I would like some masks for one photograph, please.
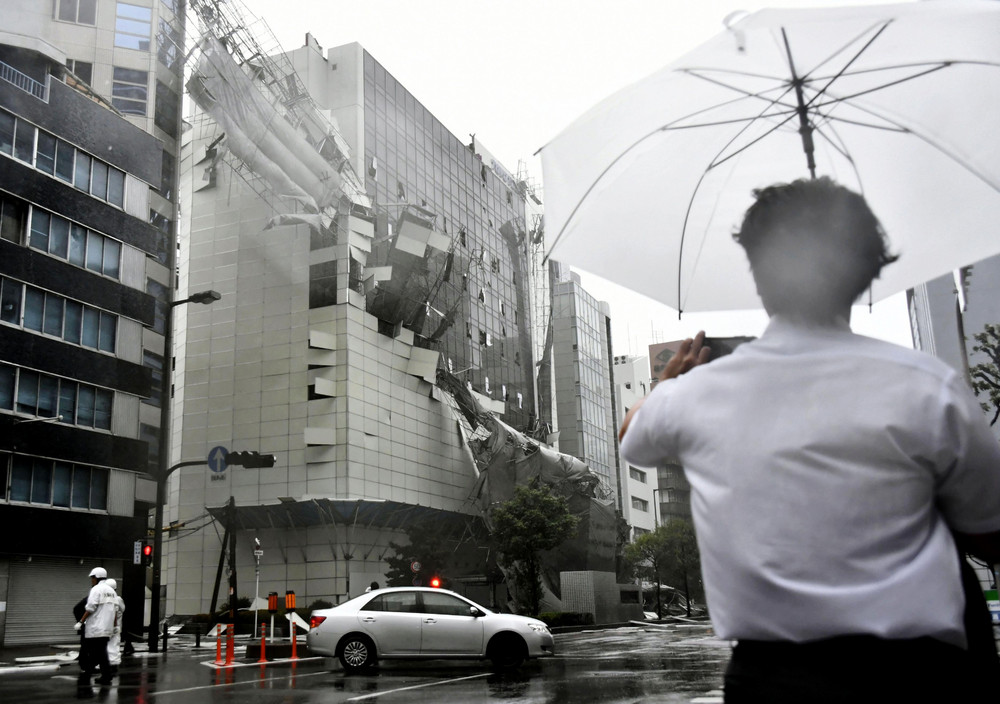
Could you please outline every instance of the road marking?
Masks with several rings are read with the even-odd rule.
[[[485,677],[490,673],[481,673],[479,674],[427,683],[405,687],[377,692],[347,699],[346,702],[356,702],[379,697],[385,695],[406,691],[441,685],[478,678]]]
[[[298,674],[282,677],[274,677],[263,679],[251,679],[239,682],[222,683],[171,690],[150,693],[149,696],[153,697],[197,691],[206,690],[223,687],[231,687],[243,685],[258,685],[263,682],[276,681],[286,681],[290,679],[301,679],[312,676],[329,675],[328,671],[321,672]]]

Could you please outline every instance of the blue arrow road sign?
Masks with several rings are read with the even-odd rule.
[[[215,446],[209,452],[207,458],[207,463],[212,472],[216,473],[220,473],[225,471],[227,467],[226,457],[229,451],[223,446]]]

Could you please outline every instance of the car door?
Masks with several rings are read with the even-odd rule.
[[[358,619],[360,627],[372,637],[380,655],[416,655],[420,653],[422,616],[419,606],[416,592],[403,592],[381,593],[358,610]]]
[[[470,603],[449,594],[425,591],[421,593],[423,605],[423,615],[421,627],[421,654],[425,656],[430,655],[481,655],[483,651],[484,628],[481,617],[472,617]]]

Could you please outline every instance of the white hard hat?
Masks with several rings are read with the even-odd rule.
[[[107,570],[101,567],[95,567],[89,574],[90,577],[94,577],[98,579],[107,579]]]
[[[110,587],[114,590],[118,589],[117,588],[117,581],[113,578],[109,578],[107,579],[106,580],[106,585]]]

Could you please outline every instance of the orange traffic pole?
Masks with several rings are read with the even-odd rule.
[[[214,664],[218,666],[224,664],[222,657],[222,629],[218,624],[216,627],[217,642],[217,646],[216,659]]]
[[[291,659],[293,660],[297,659],[297,642],[296,629],[294,620],[290,620],[291,638]]]
[[[266,623],[261,623],[261,633],[260,656],[259,660],[257,662],[262,664],[267,663],[267,659],[265,655],[266,637],[266,633],[267,627]]]
[[[224,664],[228,666],[233,664],[234,656],[234,632],[235,628],[234,624],[228,624],[227,629],[226,659]]]

